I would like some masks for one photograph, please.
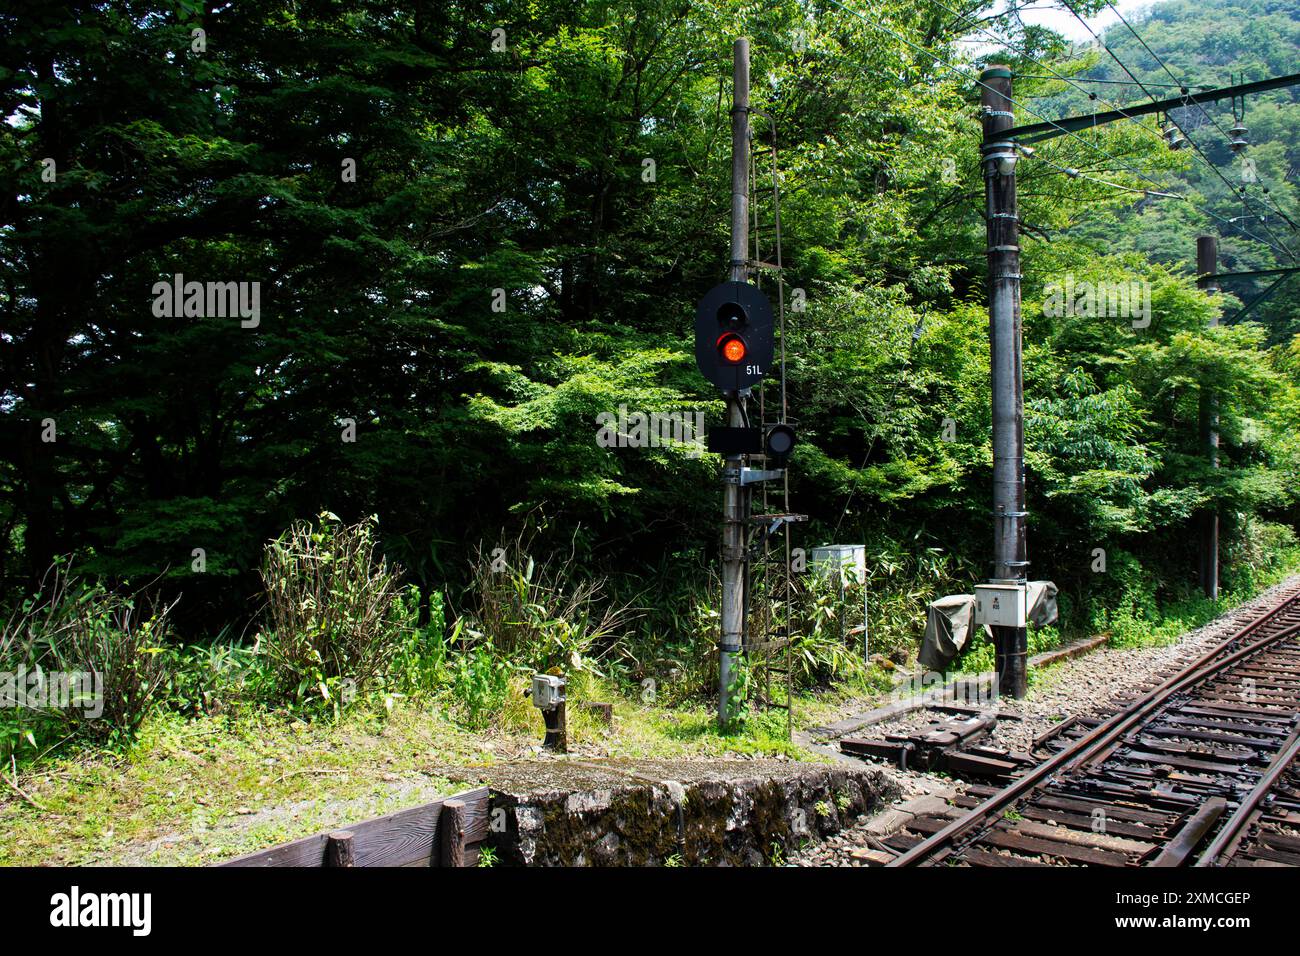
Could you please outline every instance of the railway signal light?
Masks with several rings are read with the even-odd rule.
[[[745,357],[747,350],[744,340],[738,335],[731,333],[726,333],[718,339],[720,343],[719,350],[724,362],[731,364],[739,364]]]
[[[756,287],[744,282],[725,282],[711,289],[698,304],[696,315],[696,360],[701,373],[713,384],[727,394],[748,389],[759,382],[771,367],[774,354],[774,316],[769,302]]]
[[[786,423],[778,423],[769,427],[764,438],[764,451],[769,462],[783,468],[788,460],[796,442],[796,436],[793,428]]]

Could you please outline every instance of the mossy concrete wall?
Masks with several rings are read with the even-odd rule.
[[[896,785],[880,770],[771,761],[713,761],[640,763],[567,763],[556,780],[555,764],[530,778],[516,771],[496,783],[487,775],[492,792],[493,831],[488,838],[502,864],[539,866],[706,865],[765,865],[782,859],[785,854],[841,829],[860,815],[872,812],[897,795]]]

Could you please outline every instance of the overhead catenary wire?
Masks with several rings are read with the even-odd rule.
[[[1006,39],[998,36],[990,31],[979,26],[966,14],[962,14],[948,7],[939,0],[932,0],[935,5],[963,19],[985,35],[993,38],[1018,55],[1048,69],[1056,79],[1062,80],[1077,90],[1086,94],[1092,101],[1098,99],[1097,95],[1085,89],[1072,79],[1064,76]],[[1140,80],[1136,76],[1102,38],[1078,12],[1068,0],[1061,0],[1068,10],[1106,51],[1129,77],[1132,83],[1138,86],[1146,96],[1154,102],[1155,98],[1148,87],[1156,85],[1165,86],[1169,84],[1147,84]],[[1213,163],[1191,136],[1177,121],[1170,117],[1170,121],[1174,124],[1193,147],[1196,158],[1223,181],[1233,196],[1242,196],[1243,202],[1247,202],[1244,183],[1241,191],[1231,184],[1217,167]],[[1266,220],[1261,220],[1261,224],[1273,241],[1265,245],[1295,260],[1296,256],[1291,250],[1269,227]],[[1128,116],[1122,107],[1112,101],[1102,101],[1113,107],[1114,111],[1134,122],[1137,126],[1154,135],[1164,143],[1164,138],[1158,130],[1139,121],[1136,117]],[[1190,95],[1191,86],[1180,80],[1165,67],[1166,71],[1175,82],[1176,87],[1196,105],[1200,106]],[[1209,112],[1202,105],[1201,110],[1220,130],[1226,136],[1228,135]],[[1290,220],[1275,203],[1271,203],[1273,210],[1290,224]],[[1038,77],[1043,80],[1048,77]],[[1143,43],[1144,48],[1150,49]]]
[[[972,73],[956,66],[935,52],[905,37],[882,23],[867,18],[838,0],[828,0],[831,4],[873,28],[889,35],[916,51],[931,58],[947,70],[982,88],[990,87]],[[1161,189],[1166,186],[1145,173],[1123,162],[1112,154],[1083,137],[1063,127],[1058,123],[1013,97],[1006,97],[1014,108],[1021,109],[1058,130],[1063,134],[1080,142],[1123,170]],[[1286,253],[1282,248],[1240,227],[1241,232],[1250,238],[1279,252]],[[1227,219],[1199,206],[1190,199],[1185,200],[1196,209],[1211,218],[1227,223]]]
[[[1106,157],[1107,161],[1120,169],[1160,188],[1155,190],[1143,190],[1127,187],[1131,192],[1182,199],[1202,214],[1219,222],[1278,253],[1295,258],[1289,249],[1283,247],[1279,238],[1269,229],[1266,222],[1262,223],[1274,241],[1269,241],[1253,233],[1229,219],[1218,215],[1205,208],[1200,207],[1188,197],[1164,193],[1164,185],[1088,140],[1060,126],[1052,120],[1026,105],[1022,99],[1009,98],[1012,105],[1022,109]],[[837,0],[829,0],[833,5],[873,27],[886,33],[915,50],[933,58],[947,70],[973,82],[978,86],[986,86],[978,78],[954,65],[935,52],[915,43],[881,23],[873,22]],[[1039,59],[1017,48],[1014,44],[975,24],[977,30],[1001,43],[1019,55],[1051,71],[1056,79],[1066,82],[1085,94],[1092,95],[1070,78],[1064,76]],[[1130,77],[1133,83],[1143,89],[1147,96],[1152,98],[1146,84],[1137,78],[1107,46],[1107,51]],[[1236,195],[1236,190],[1197,147],[1198,158],[1215,172]],[[1065,0],[1066,6],[1103,47],[1104,42]],[[1159,131],[1143,123],[1137,117],[1128,117],[1138,126],[1163,140]],[[938,0],[934,0],[935,4],[950,13],[972,23],[969,16],[954,10]],[[1122,114],[1124,109],[1111,100],[1102,100]],[[1179,89],[1186,91],[1189,87],[1170,74]],[[689,6],[701,12],[705,12],[690,0],[686,0]],[[833,58],[833,63],[840,63],[844,58],[844,54]],[[1286,219],[1285,214],[1275,208],[1276,213]],[[1116,188],[1126,188],[1112,183],[1105,183]],[[1189,136],[1188,141],[1196,145]]]
[[[1145,197],[1164,198],[1187,202],[1195,208],[1195,204],[1186,196],[1170,192],[1132,187],[1088,175],[1078,169],[1064,166],[1036,153],[1033,159],[1053,167],[1070,178],[1086,180],[1118,190],[1141,195]],[[1229,226],[1235,225],[1233,220],[1219,216],[1206,210],[1197,210]],[[1278,252],[1285,251],[1268,242],[1263,243]]]
[[[1107,0],[1107,4],[1114,12],[1124,26],[1134,37],[1143,48],[1175,82],[1182,82],[1172,71],[1159,55],[1154,52],[1128,20]],[[1244,203],[1248,203],[1246,183],[1243,183],[1240,191],[1229,182],[1210,161],[1201,148],[1181,126],[1170,117],[1206,164],[1216,173],[1234,195],[1240,195]],[[1153,96],[1101,38],[1092,29],[1073,7],[1069,0],[1063,0],[1070,12],[1080,21],[1125,71],[1143,90],[1150,99],[1155,100]],[[1230,138],[1228,133],[1217,120],[1190,92],[1190,87],[1184,84],[1182,90],[1192,104],[1200,108],[1201,112],[1211,121],[1225,138]],[[1295,230],[1295,226],[1275,202],[1266,203]],[[1266,222],[1262,222],[1266,230],[1275,241],[1281,242],[1268,226]],[[1295,262],[1296,256],[1288,247],[1286,251]]]
[[[1168,66],[1150,47],[1128,20],[1107,0],[1107,4],[1143,48],[1178,86],[1190,104],[1199,107],[1201,111],[1218,129],[1226,137],[1227,133],[1209,111],[1195,99],[1191,92],[1192,87],[1173,73]],[[1143,83],[1077,10],[1069,0],[1062,0],[1063,5],[1093,37],[1116,63],[1152,101],[1156,101],[1147,84]],[[1202,148],[1173,116],[1168,116],[1170,120],[1192,146],[1196,155],[1224,184],[1232,195],[1249,205],[1249,196],[1244,182],[1240,190],[1230,182],[1218,167],[1211,161]],[[1272,247],[1297,261],[1295,253],[1271,230],[1266,221],[1262,221],[1265,230],[1278,246]],[[1276,202],[1265,204],[1295,228]]]
[[[981,26],[968,14],[962,13],[949,7],[940,0],[931,0],[932,3],[973,27],[982,34],[993,39],[1020,57],[1035,63],[1049,71],[1052,77],[1039,77],[1043,79],[1056,79],[1087,95],[1093,101],[1097,100],[1098,96],[1079,85],[1075,80],[1060,73],[1040,59],[1029,54],[1027,50],[1019,48],[1009,40]],[[1179,125],[1179,129],[1194,148],[1199,159],[1220,178],[1234,195],[1238,195],[1236,188],[1232,186],[1186,131]],[[1164,138],[1159,130],[1142,122],[1139,118],[1127,114],[1122,106],[1111,100],[1101,101],[1145,131],[1150,133],[1164,144]],[[1285,253],[1294,260],[1296,257],[1280,238],[1269,227],[1264,219],[1261,223],[1274,243],[1267,244],[1276,251]],[[1119,59],[1107,46],[1109,53],[1130,77],[1132,82],[1140,87],[1145,94],[1154,101],[1154,97],[1149,90]],[[1105,46],[1104,42],[1070,4],[1067,0],[1063,0],[1070,11],[1093,36],[1100,43]],[[1132,192],[1151,192],[1122,186],[1100,180],[1092,180],[1121,189],[1126,189]],[[1188,94],[1189,86],[1179,81],[1177,86],[1184,94]],[[1218,126],[1217,122],[1202,106],[1202,111]],[[1291,221],[1277,207],[1276,212],[1289,222]],[[1224,135],[1229,135],[1219,126]]]
[[[1079,179],[1099,184],[1118,190],[1139,194],[1145,196],[1152,196],[1160,198],[1169,198],[1190,202],[1187,197],[1175,193],[1128,186],[1090,175],[1076,168],[1061,165],[1036,152],[1032,159],[1053,167],[1073,179]]]
[[[1250,238],[1267,246],[1276,252],[1286,255],[1295,260],[1296,256],[1268,226],[1266,221],[1262,221],[1261,223],[1273,241],[1269,242],[1261,237],[1255,235],[1242,227],[1236,225],[1234,221],[1217,215],[1206,208],[1198,210],[1204,214],[1239,231]],[[1154,102],[1155,98],[1144,83],[1136,77],[1105,42],[1079,14],[1070,4],[1068,0],[1063,0],[1063,2],[1070,11],[1099,43],[1103,46],[1115,61],[1141,90]],[[1224,177],[1222,173],[1209,159],[1204,153],[1200,146],[1171,118],[1171,122],[1175,124],[1194,148],[1198,159],[1221,179],[1234,196],[1239,194],[1236,188]],[[1015,45],[1004,39],[997,36],[986,30],[977,26],[976,28],[987,35],[993,37],[1013,51],[1027,59],[1045,66],[1041,61],[1029,55],[1026,51],[1018,50]],[[1166,71],[1177,84],[1179,89],[1186,95],[1189,90],[1188,85],[1179,80],[1166,67]],[[1132,120],[1140,127],[1149,132],[1151,132],[1160,137],[1163,143],[1163,137],[1155,130],[1138,121],[1132,117],[1128,117]],[[1068,132],[1051,120],[1047,120],[1026,107],[1027,111],[1046,121],[1050,125],[1062,130],[1062,132]],[[937,5],[951,13],[958,16],[964,16],[953,11],[938,0],[933,0]],[[1129,167],[1126,167],[1127,171],[1151,182],[1150,178]],[[1092,98],[1097,98],[1071,81],[1067,80],[1077,89],[1088,94]],[[1125,115],[1124,110],[1114,103],[1109,103],[1115,107],[1116,112]],[[1179,196],[1183,200],[1188,202],[1195,208],[1200,208],[1187,197]],[[1281,210],[1274,205],[1274,210],[1285,219],[1287,218]],[[1202,110],[1213,122],[1213,118],[1202,106]],[[1058,73],[1056,73],[1057,78],[1066,79]],[[972,22],[969,17],[964,17],[968,22]],[[1012,98],[1011,101],[1014,105],[1016,101]]]
[[[1007,48],[1023,59],[1028,60],[1047,70],[1052,76],[1043,79],[1054,79],[1065,83],[1086,95],[1094,101],[1099,99],[1098,95],[1079,85],[1073,78],[1063,75],[1041,59],[1032,55],[1025,49],[1019,48],[1009,40],[979,25],[969,14],[960,12],[949,7],[940,0],[930,0],[933,4],[964,21],[968,25]],[[1159,130],[1144,123],[1137,117],[1129,116],[1119,104],[1111,100],[1101,100],[1106,104],[1141,128],[1152,133],[1164,142]]]
[[[1116,80],[1076,76],[1072,78],[1078,83],[1087,83],[1128,86],[1139,85],[1135,79],[1123,80]],[[1205,83],[1188,87],[1178,84],[1156,83],[1146,82],[1145,86],[1157,88],[1210,90],[1214,87]],[[1017,72],[1016,78],[1044,80],[1050,80],[1058,77],[1021,73]],[[1042,62],[1035,59],[1034,62]]]

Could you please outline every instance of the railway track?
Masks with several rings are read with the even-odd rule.
[[[1284,593],[1276,604],[1183,669],[1107,718],[1070,720],[1035,742],[1035,754],[1044,758],[1003,788],[972,786],[944,812],[920,817],[881,842],[896,856],[887,866],[969,865],[974,866],[1300,866],[1300,648],[1300,587]]]

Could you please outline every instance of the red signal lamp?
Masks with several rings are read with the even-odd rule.
[[[731,364],[740,364],[744,359],[747,353],[747,348],[743,338],[733,333],[726,333],[718,339],[718,350],[723,360]]]

